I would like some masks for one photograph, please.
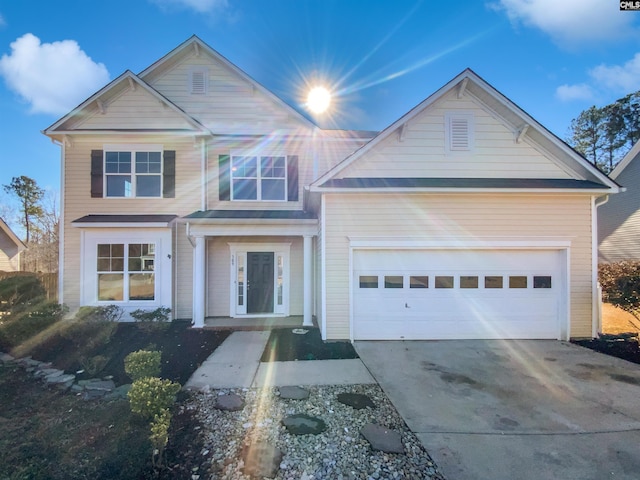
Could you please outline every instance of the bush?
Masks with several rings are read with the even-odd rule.
[[[122,308],[116,305],[107,305],[105,306],[84,306],[79,309],[75,316],[76,320],[87,322],[118,322],[122,317],[124,312]]]
[[[23,343],[23,342],[45,330],[57,322],[62,319],[67,310],[65,306],[51,302],[45,302],[35,306],[30,310],[12,314],[6,317],[0,325],[0,349],[10,350]]]
[[[29,311],[28,316],[32,319],[44,319],[42,320],[50,319],[57,321],[61,320],[69,311],[68,307],[62,304],[58,304],[57,302],[45,302],[37,305]]]
[[[171,419],[171,413],[167,410],[163,410],[160,414],[156,414],[150,425],[150,434],[149,438],[153,447],[152,460],[152,464],[155,468],[162,464],[164,450],[168,442],[168,432]]]
[[[80,363],[87,374],[94,376],[103,370],[107,364],[109,360],[108,358],[102,355],[97,355],[89,358],[84,357],[80,359]]]
[[[145,377],[137,380],[133,382],[131,390],[127,394],[132,412],[142,416],[147,419],[152,419],[156,415],[161,415],[163,411],[169,410],[175,401],[175,395],[179,392],[181,385],[172,381],[155,377]]]
[[[80,350],[90,350],[108,344],[115,333],[119,323],[108,321],[95,321],[91,322],[79,321],[75,321],[68,324],[65,329],[60,332],[62,336],[72,341],[75,346]]]
[[[124,368],[126,373],[130,376],[133,381],[148,377],[155,377],[160,374],[161,362],[161,352],[157,351],[139,350],[140,351],[133,352],[126,356],[124,360]]]
[[[169,320],[169,316],[171,312],[171,309],[164,307],[160,307],[154,310],[146,310],[138,309],[131,312],[130,314],[136,321],[141,322],[166,322]]]
[[[20,275],[6,278],[0,281],[0,311],[22,311],[28,309],[29,306],[44,299],[46,293],[42,283],[36,276],[30,275]]]

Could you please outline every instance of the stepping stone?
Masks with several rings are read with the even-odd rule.
[[[295,386],[284,386],[279,388],[280,397],[284,399],[303,400],[309,398],[309,391],[301,387]]]
[[[288,432],[295,435],[318,434],[324,431],[326,428],[325,422],[321,419],[304,414],[294,414],[283,419],[282,424],[287,428]]]
[[[337,400],[341,403],[348,405],[356,409],[375,408],[375,405],[371,399],[367,395],[354,393],[341,393],[337,395]]]
[[[405,453],[401,439],[401,435],[397,432],[375,424],[370,423],[364,426],[360,432],[365,439],[369,442],[374,450],[378,450],[389,453],[396,453],[401,454]]]
[[[89,391],[97,391],[110,392],[115,389],[115,383],[111,380],[97,380],[84,385],[85,389]]]
[[[244,446],[241,454],[244,461],[244,466],[242,470],[244,474],[256,479],[272,478],[276,475],[283,457],[282,451],[278,448],[264,441],[260,441],[249,445]]]
[[[218,396],[216,401],[215,408],[225,411],[238,411],[243,409],[245,404],[243,399],[239,396],[235,394],[227,394]]]

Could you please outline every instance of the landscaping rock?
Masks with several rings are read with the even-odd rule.
[[[43,362],[38,361],[34,360],[30,357],[24,357],[17,360],[20,364],[25,366],[28,367],[36,367],[40,366]]]
[[[258,479],[275,477],[283,457],[283,454],[281,450],[267,442],[259,441],[243,447],[242,458],[244,462],[244,466],[242,470],[245,475]]]
[[[295,414],[284,418],[281,423],[287,428],[288,432],[295,435],[318,434],[324,431],[326,428],[325,422],[321,419],[304,414]]]
[[[43,369],[39,369],[35,372],[34,376],[40,378],[44,377],[45,379],[50,377],[53,378],[57,376],[61,376],[64,372],[65,371],[53,368],[45,368]]]
[[[4,353],[0,353],[0,362],[5,363],[10,363],[14,361],[15,359],[14,357],[8,354]]]
[[[360,432],[365,439],[369,442],[374,450],[378,450],[389,453],[405,453],[403,444],[399,433],[376,424],[368,423],[370,424],[365,425]]]
[[[131,384],[125,384],[115,388],[112,392],[107,393],[104,398],[106,399],[104,400],[126,399],[127,395],[130,390],[132,386]]]
[[[87,390],[85,389],[82,393],[82,399],[88,401],[100,399],[104,398],[104,397],[107,393],[107,391],[103,390]]]
[[[295,386],[284,386],[279,388],[280,397],[284,399],[303,400],[309,398],[309,391],[301,387]]]
[[[341,393],[337,395],[337,400],[341,403],[348,405],[356,409],[371,408],[375,408],[375,405],[371,399],[367,395],[354,393]]]
[[[115,389],[115,383],[111,380],[97,380],[84,385],[85,390],[97,391],[110,392]]]
[[[62,384],[70,382],[69,387],[75,380],[75,375],[71,374],[67,374],[61,373],[63,374],[55,374],[49,375],[44,378],[45,382],[52,384]]]
[[[218,396],[215,406],[215,408],[225,411],[238,411],[243,409],[245,404],[243,399],[239,396],[235,394],[227,394]]]

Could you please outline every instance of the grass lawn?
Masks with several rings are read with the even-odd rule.
[[[131,414],[128,400],[99,401],[84,401],[80,397],[49,388],[16,365],[9,363],[0,366],[0,479],[23,480],[56,479],[191,479],[194,472],[205,472],[200,453],[202,445],[198,435],[198,424],[191,411],[180,408],[185,393],[180,393],[174,409],[166,452],[166,466],[160,470],[152,468],[148,423]],[[95,366],[97,377],[112,376],[117,384],[131,383],[124,372],[123,361],[127,353],[143,348],[153,348],[162,352],[162,377],[184,383],[198,366],[228,335],[228,331],[191,330],[186,323],[175,322],[162,328],[137,324],[86,324],[75,331],[76,335],[56,334],[30,349],[28,353],[35,359],[53,362],[54,366],[72,373],[84,369],[87,377],[87,366]]]

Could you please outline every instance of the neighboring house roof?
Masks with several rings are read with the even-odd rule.
[[[624,170],[636,157],[640,156],[640,141],[635,143],[635,144],[623,158],[609,174],[610,178],[615,179],[621,174]]]
[[[523,141],[524,136],[541,151],[546,152],[549,159],[556,163],[576,180],[590,182],[565,184],[565,188],[595,188],[602,192],[619,192],[619,186],[574,150],[471,70],[468,68],[388,127],[370,141],[315,181],[311,186],[311,191],[324,191],[328,188],[334,188],[341,183],[330,183],[330,180],[339,178],[340,173],[392,135],[397,134],[401,136],[403,131],[412,120],[450,92],[457,88],[458,98],[470,94],[497,118],[512,129],[516,143]],[[353,188],[346,181],[341,188]]]
[[[0,220],[0,230],[9,238],[12,243],[14,243],[18,251],[21,252],[27,249],[27,247],[15,234],[12,230],[5,222],[1,217]]]

